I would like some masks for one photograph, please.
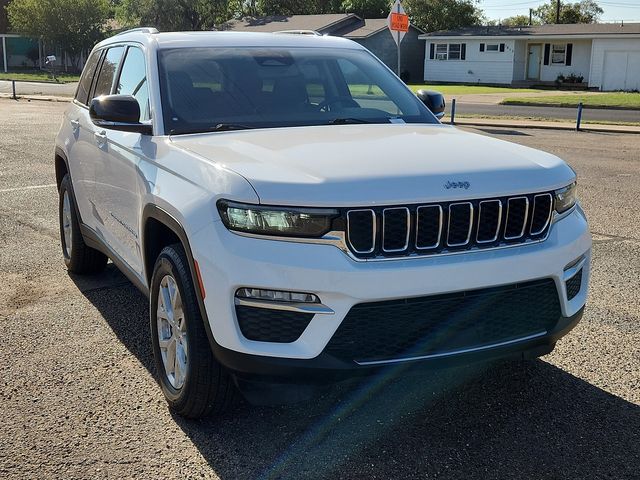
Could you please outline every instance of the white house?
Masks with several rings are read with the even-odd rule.
[[[584,84],[602,90],[640,90],[640,23],[624,24],[558,24],[538,26],[510,27],[476,27],[447,31],[439,31],[420,35],[420,39],[426,40],[424,71],[424,80],[428,82],[478,83],[485,84],[538,84],[555,81],[559,75],[581,77]]]

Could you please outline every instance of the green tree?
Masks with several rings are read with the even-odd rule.
[[[515,16],[509,17],[502,19],[500,23],[505,26],[515,27],[522,26],[529,26],[529,16],[525,15],[517,15]],[[533,21],[533,24],[536,24],[540,22]]]
[[[343,13],[342,0],[258,0],[257,9],[260,15],[290,15],[313,14],[338,13]]]
[[[110,4],[108,0],[13,0],[7,7],[8,18],[13,30],[27,36],[40,38],[49,45],[59,46],[65,50],[71,57],[73,63],[78,69],[81,54],[85,53],[92,48],[95,43],[104,37],[104,26],[110,11]]]
[[[391,6],[391,2],[388,0],[344,0],[341,5],[342,11],[350,13],[355,13],[363,18],[385,18],[389,13]]]
[[[153,26],[163,31],[182,30],[208,30],[230,18],[230,7],[240,5],[239,1],[232,3],[228,0],[121,0],[116,7],[116,16],[122,24],[129,27],[142,26]]]
[[[440,30],[452,29],[478,25],[483,23],[484,19],[483,13],[477,6],[477,0],[404,0],[403,4],[410,16],[412,23],[428,32]]]
[[[565,24],[576,23],[597,23],[604,10],[593,0],[583,0],[577,3],[561,2],[560,22]],[[538,8],[534,10],[534,15],[541,23],[548,24],[556,23],[557,0],[551,0],[550,3],[542,5]]]

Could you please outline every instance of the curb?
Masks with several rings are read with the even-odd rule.
[[[499,105],[510,106],[522,106],[541,107],[564,108],[571,109],[575,109],[579,106],[577,105],[546,103],[522,102],[503,101],[499,103]],[[582,104],[584,109],[612,110],[635,111],[639,111],[640,114],[639,108],[629,107],[614,106],[594,105],[586,105]]]
[[[640,127],[620,125],[582,124],[579,131],[576,130],[575,124],[546,122],[531,122],[505,121],[505,122],[486,120],[465,119],[458,119],[453,126],[470,126],[489,127],[512,128],[524,128],[539,129],[554,130],[580,132],[594,132],[624,134],[640,134]]]
[[[37,101],[60,102],[69,102],[73,100],[73,97],[50,96],[34,95],[17,95],[15,101],[22,100],[33,101],[31,100]],[[12,94],[4,93],[0,93],[0,98],[14,100]]]

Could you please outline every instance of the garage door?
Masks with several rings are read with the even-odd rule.
[[[602,89],[607,91],[616,90],[640,90],[640,52],[617,52],[609,51],[605,52],[604,63],[604,71]]]

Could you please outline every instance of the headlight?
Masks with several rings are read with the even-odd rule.
[[[333,209],[313,209],[264,206],[237,203],[221,200],[217,205],[223,222],[228,229],[236,231],[266,235],[301,237],[320,237],[331,230],[332,221],[340,213]]]
[[[575,205],[577,201],[577,186],[576,182],[554,192],[555,200],[555,209],[558,213],[562,213],[566,211]]]

